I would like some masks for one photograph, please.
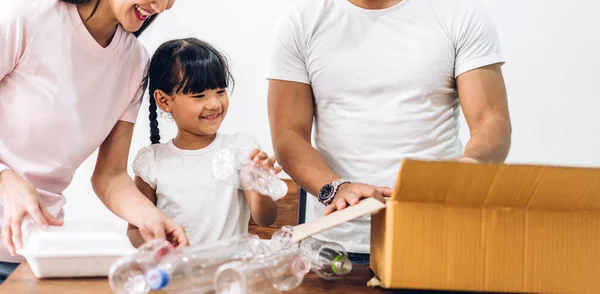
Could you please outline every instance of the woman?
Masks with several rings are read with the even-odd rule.
[[[143,81],[149,57],[142,45],[136,39],[158,14],[170,8],[176,0],[2,0],[0,4],[0,208],[3,218],[1,233],[4,248],[0,248],[0,283],[22,260],[14,253],[22,244],[21,223],[25,217],[30,217],[43,227],[62,224],[64,199],[61,194],[71,181],[75,171],[87,157],[99,148],[97,163],[91,180],[95,193],[112,212],[139,228],[144,239],[165,238],[179,246],[188,244],[183,228],[158,210],[137,188],[127,173],[128,156],[134,125],[144,89]]]

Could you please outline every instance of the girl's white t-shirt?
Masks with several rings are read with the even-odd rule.
[[[248,232],[248,227],[250,216],[250,211],[243,192],[235,187],[216,180],[212,171],[212,164],[215,153],[222,148],[239,147],[245,149],[259,148],[253,137],[243,133],[227,134],[218,133],[215,140],[208,146],[202,149],[194,150],[183,150],[174,145],[172,140],[162,144],[156,144],[145,147],[139,151],[133,163],[134,174],[142,179],[156,191],[157,201],[156,206],[185,228],[190,245],[194,246],[215,241]]]

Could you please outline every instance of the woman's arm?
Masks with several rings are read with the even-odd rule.
[[[139,228],[140,233],[144,240],[159,239],[167,239],[176,246],[188,245],[188,241],[183,228],[157,209],[153,202],[140,191],[127,173],[128,155],[132,138],[134,124],[120,120],[114,127],[109,135],[100,147],[96,166],[92,178],[92,185],[99,198],[113,213]]]
[[[150,201],[156,205],[156,193],[154,189],[148,184],[138,176],[135,176],[134,182],[140,192],[146,196]],[[145,242],[140,232],[138,227],[130,223],[129,222],[127,230],[127,234],[133,246],[137,248],[138,247],[145,243]]]

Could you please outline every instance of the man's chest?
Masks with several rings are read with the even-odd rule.
[[[306,49],[306,65],[316,99],[335,99],[336,97],[353,96],[376,97],[379,93],[396,92],[404,92],[409,93],[418,89],[428,88],[434,91],[446,91],[454,87],[454,73],[455,49],[448,37],[438,30],[434,25],[416,23],[412,28],[398,28],[390,24],[386,25],[382,24],[366,28],[351,24],[335,29],[316,33]]]

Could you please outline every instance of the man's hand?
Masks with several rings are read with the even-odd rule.
[[[458,158],[458,160],[456,161],[463,163],[472,163],[474,164],[481,163],[476,159],[468,157],[463,157],[465,156]]]
[[[375,186],[359,183],[346,183],[339,186],[335,196],[330,205],[327,206],[324,214],[327,215],[337,210],[344,210],[348,205],[352,206],[358,204],[362,198],[375,198],[383,202],[385,201],[383,197],[390,197],[392,193],[392,189],[388,187],[383,187]]]

